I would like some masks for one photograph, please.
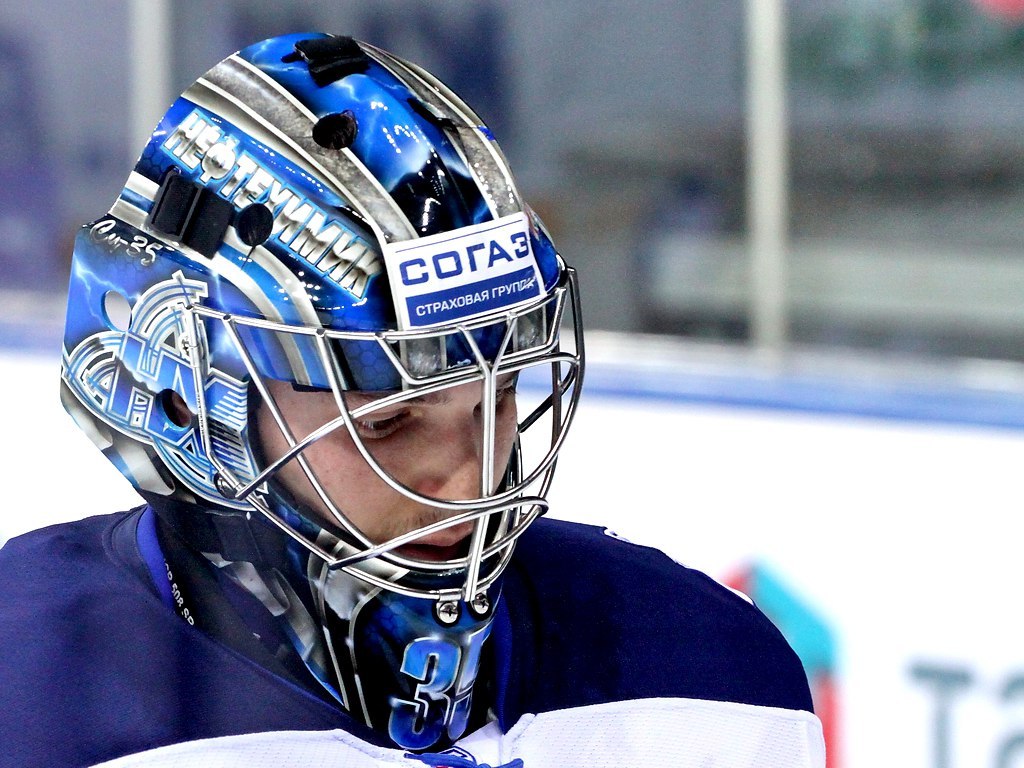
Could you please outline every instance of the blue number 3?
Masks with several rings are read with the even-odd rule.
[[[491,629],[490,624],[464,637],[466,654],[460,645],[446,638],[417,638],[406,646],[400,671],[418,682],[412,700],[393,698],[388,729],[391,740],[409,749],[423,749],[437,743],[445,729],[453,742],[464,733],[468,722],[472,690],[479,667],[481,648]]]

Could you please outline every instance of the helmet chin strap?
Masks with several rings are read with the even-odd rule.
[[[160,519],[196,552],[218,554],[226,560],[247,562],[259,567],[265,565],[276,565],[282,561],[287,540],[272,525],[253,517],[250,513],[224,509],[205,508],[198,515],[196,508],[166,497],[156,497],[147,494],[147,500]]]

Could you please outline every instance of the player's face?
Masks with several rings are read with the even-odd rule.
[[[482,386],[473,382],[376,410],[353,422],[365,446],[384,470],[419,494],[445,500],[480,498],[483,435]],[[315,477],[341,512],[375,544],[448,517],[453,513],[422,505],[390,487],[363,458],[345,427],[341,426],[302,451]],[[339,413],[332,392],[297,392],[288,382],[268,381],[270,393],[297,441],[337,417]],[[498,380],[496,409],[493,484],[497,484],[508,463],[517,429],[514,381],[510,375]],[[474,522],[467,522],[431,534],[397,550],[401,554],[419,559],[442,560],[462,556]],[[303,505],[330,522],[331,515],[297,460],[290,460],[276,476]],[[273,460],[288,450],[288,445],[265,404],[257,410],[257,425],[265,456]],[[351,412],[386,393],[347,393],[346,402]]]

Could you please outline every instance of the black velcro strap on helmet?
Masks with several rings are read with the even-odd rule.
[[[234,215],[234,206],[206,188],[172,171],[165,175],[154,199],[152,208],[147,218],[147,226],[182,243],[207,257],[212,257],[221,243]]]
[[[218,554],[226,560],[247,562],[257,565],[278,563],[283,555],[283,534],[272,527],[241,512],[225,512],[210,510],[199,511],[183,507],[163,508],[156,508],[161,519],[195,551]]]
[[[334,82],[349,74],[365,72],[369,65],[369,59],[357,42],[351,37],[341,37],[314,38],[297,42],[294,47],[296,51],[308,65],[309,71],[315,83],[321,87]]]

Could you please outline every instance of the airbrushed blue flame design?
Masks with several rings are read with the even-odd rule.
[[[356,118],[358,129],[352,151],[386,190],[393,193],[407,180],[428,178],[432,184],[447,186],[449,190],[437,189],[434,199],[444,207],[451,218],[445,229],[453,229],[491,219],[486,203],[461,156],[439,127],[415,112],[411,104],[409,89],[385,68],[371,60],[366,73],[349,75],[341,80],[322,87],[315,85],[303,60],[294,61],[294,43],[307,39],[326,37],[321,34],[294,34],[271,39],[244,49],[237,55],[274,78],[319,117],[336,112],[339,104],[345,104]],[[444,194],[451,189],[456,194]]]

